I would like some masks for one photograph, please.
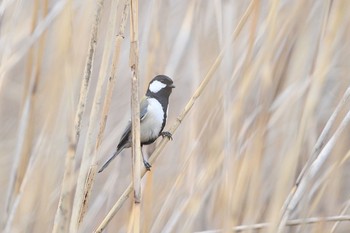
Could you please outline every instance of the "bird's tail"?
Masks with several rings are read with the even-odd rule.
[[[107,160],[98,172],[99,173],[101,173],[109,164],[124,148],[125,147],[120,147],[122,148],[117,148],[117,149],[113,155]]]

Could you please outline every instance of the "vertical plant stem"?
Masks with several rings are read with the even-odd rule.
[[[307,123],[309,122],[315,108],[317,100],[317,96],[320,94],[328,69],[329,58],[331,51],[331,41],[334,41],[334,27],[330,27],[333,29],[330,32],[326,33],[330,23],[329,22],[330,13],[332,5],[332,1],[330,0],[324,3],[323,21],[318,42],[318,48],[316,52],[313,69],[311,75],[313,81],[307,99],[306,98],[305,110],[301,120],[300,128],[297,141],[299,149],[304,138],[304,135]],[[317,150],[321,150],[323,143],[319,139],[316,143],[316,149],[310,159],[302,170],[296,182],[282,206],[282,212],[280,220],[278,224],[278,232],[283,232],[287,219],[289,219],[290,215],[301,199],[308,187],[309,183],[316,172],[313,169],[314,164],[322,163],[325,162],[315,157],[321,157],[320,155],[329,156],[330,152],[334,145],[330,144],[331,140],[327,143],[329,147],[322,150],[319,156]],[[339,126],[336,132],[332,137],[338,136],[337,132],[341,133],[341,126]],[[347,118],[344,118],[342,123],[347,124]],[[327,132],[327,127],[325,130],[325,134],[320,134],[322,138]]]
[[[81,126],[82,117],[84,113],[85,109],[86,101],[90,85],[90,81],[93,68],[94,59],[98,36],[98,32],[99,24],[101,17],[104,0],[100,0],[97,2],[97,6],[96,10],[94,23],[91,30],[91,34],[89,46],[88,51],[88,55],[84,71],[84,76],[80,91],[80,95],[79,100],[77,112],[75,119],[75,129],[77,141],[78,143],[79,139]]]
[[[97,158],[96,160],[98,150],[101,144],[104,132],[111,103],[113,92],[115,86],[116,80],[117,64],[119,63],[121,44],[124,38],[126,24],[129,11],[128,7],[129,5],[129,0],[125,0],[119,28],[119,31],[116,38],[115,45],[115,49],[112,64],[111,74],[107,84],[106,91],[106,95],[104,101],[99,131],[97,138],[93,159],[92,163],[92,167],[97,167]],[[112,9],[116,9],[113,6]],[[95,174],[92,175],[95,176]]]
[[[69,142],[65,158],[65,166],[60,195],[57,210],[56,210],[52,232],[57,233],[61,233],[68,232],[69,225],[69,221],[71,216],[72,206],[72,190],[74,186],[74,171],[76,146],[79,140],[79,136],[77,132],[75,127],[73,127],[68,138]],[[73,5],[73,1],[69,0],[65,8],[63,17],[67,17],[68,23],[67,21],[68,26],[72,24]],[[77,106],[85,106],[85,103],[81,104],[84,100],[86,103],[86,96],[88,91],[89,83],[90,78],[87,79],[87,85],[82,85],[80,93],[79,105]],[[66,70],[65,75],[68,77],[72,75],[71,68],[70,70],[71,59],[67,59],[65,63]],[[75,120],[82,119],[77,117],[78,112],[84,112],[84,108],[78,108],[75,116]],[[80,125],[80,122],[73,122],[69,124],[70,129],[73,125]],[[71,39],[70,39],[67,46],[69,46],[69,50],[71,49],[72,43]],[[67,54],[70,54],[71,51],[67,51]],[[72,33],[72,28],[70,28],[70,33]]]
[[[139,88],[138,65],[138,59],[139,55],[138,46],[138,0],[131,0],[130,9],[130,56],[129,60],[132,74],[131,81],[131,97],[132,119],[132,145],[133,167],[132,165],[133,177],[134,200],[133,209],[133,232],[136,233],[140,232],[141,210],[140,211],[141,206],[140,201],[141,203],[141,159],[140,136],[140,120],[139,97]]]
[[[124,1],[124,7],[123,9],[119,31],[116,38],[115,45],[114,57],[113,57],[111,73],[110,77],[108,80],[106,90],[106,95],[103,106],[101,122],[100,123],[100,129],[97,140],[96,146],[96,150],[98,149],[102,141],[103,135],[105,128],[112,98],[112,96],[116,81],[116,77],[117,65],[119,63],[121,44],[124,38],[125,32],[125,28],[129,11],[128,8],[129,4],[129,0]]]
[[[75,159],[76,147],[79,140],[82,117],[84,112],[87,99],[87,95],[89,90],[95,52],[97,43],[97,39],[99,24],[101,16],[104,0],[98,0],[97,5],[95,16],[95,20],[91,30],[91,34],[87,58],[84,72],[84,76],[81,87],[79,101],[75,119],[74,136],[70,138],[70,145],[66,155],[66,166],[63,180],[61,193],[58,208],[56,213],[55,224],[57,224],[56,219],[62,218],[64,214],[63,210],[67,210],[68,214],[72,213],[70,224],[70,232],[76,232],[78,229],[78,221],[80,208],[78,208],[79,203],[72,206],[70,202],[71,196],[71,192],[70,188],[71,184],[70,180],[73,173]],[[82,187],[77,187],[77,192],[82,192]]]
[[[34,123],[34,114],[36,98],[36,92],[40,77],[41,65],[44,49],[46,33],[43,33],[39,40],[39,45],[36,51],[34,46],[29,50],[26,70],[27,72],[27,78],[25,82],[25,94],[23,100],[23,105],[22,112],[18,134],[18,141],[16,149],[15,159],[10,182],[9,183],[9,187],[7,195],[7,204],[6,202],[7,213],[9,213],[11,208],[12,202],[19,194],[24,176],[27,170],[30,157],[33,137]],[[38,18],[40,7],[39,1],[35,0],[34,5],[33,19],[31,25],[31,33],[32,35],[38,22]],[[46,0],[43,6],[43,14],[46,16],[48,12],[48,5]],[[13,213],[15,210],[11,210]]]

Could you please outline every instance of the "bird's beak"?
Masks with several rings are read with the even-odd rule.
[[[176,87],[172,84],[173,85],[171,85],[168,87],[174,88]]]

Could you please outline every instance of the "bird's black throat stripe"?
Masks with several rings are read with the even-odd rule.
[[[163,121],[161,129],[159,133],[161,133],[163,130],[165,126],[167,118],[167,112],[169,101],[169,97],[170,93],[163,93],[165,92],[169,92],[169,90],[165,89],[153,94],[152,92],[148,91],[146,95],[147,96],[151,98],[155,98],[161,105],[164,113],[163,117]],[[171,93],[171,88],[170,91]]]

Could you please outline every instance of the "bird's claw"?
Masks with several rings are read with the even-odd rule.
[[[143,160],[144,165],[147,171],[148,171],[152,170],[150,168],[152,167],[150,163],[145,160]]]
[[[166,137],[171,140],[173,140],[172,135],[171,133],[167,131],[164,131],[159,134],[164,138],[165,137]]]

